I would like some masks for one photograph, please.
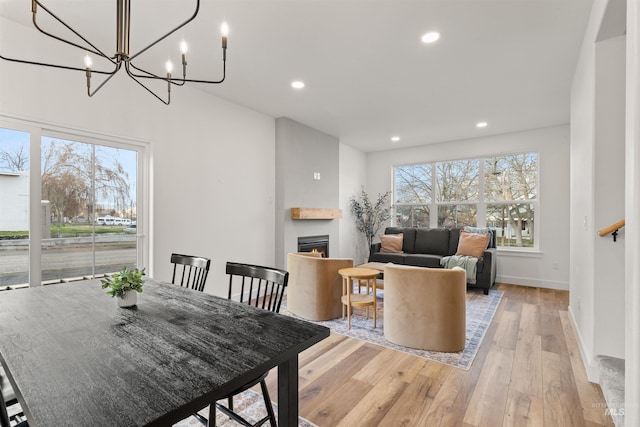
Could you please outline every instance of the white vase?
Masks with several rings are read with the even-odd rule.
[[[134,290],[128,290],[130,291],[125,291],[123,296],[122,298],[116,297],[118,307],[131,307],[136,305],[137,301],[137,294],[138,292]]]

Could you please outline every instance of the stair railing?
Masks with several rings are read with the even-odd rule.
[[[623,219],[609,226],[602,229],[597,233],[602,237],[610,233],[613,237],[613,241],[616,242],[616,239],[618,234],[618,230],[623,227],[624,227],[625,223],[625,220]]]

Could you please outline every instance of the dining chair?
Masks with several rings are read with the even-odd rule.
[[[226,263],[226,272],[229,276],[229,282],[228,299],[234,299],[235,294],[239,302],[248,304],[263,309],[278,313],[280,309],[285,289],[288,283],[289,272],[274,268],[230,262]],[[222,399],[227,399],[227,407],[218,402],[210,406],[210,425],[215,426],[215,412],[216,408],[237,422],[247,427],[259,427],[268,421],[272,427],[278,426],[265,380],[267,372],[230,393]],[[267,413],[265,417],[253,424],[234,412],[233,403],[233,397],[249,389],[259,383],[261,388]]]
[[[171,263],[174,264],[173,269],[172,284],[179,284],[180,286],[203,292],[210,268],[211,260],[207,258],[195,256],[172,253],[171,258]],[[193,416],[206,427],[208,423],[207,418],[198,413],[194,413]],[[178,281],[175,280],[177,275]]]
[[[6,377],[5,371],[0,364],[0,427],[11,427],[13,422],[13,427],[28,427],[28,423],[14,393]]]
[[[185,287],[199,291],[203,291],[206,282],[211,261],[210,259],[196,256],[185,255],[173,253],[171,256],[171,261],[174,265],[173,269],[172,284],[178,284],[183,287]],[[178,281],[176,281],[176,272],[178,275]]]

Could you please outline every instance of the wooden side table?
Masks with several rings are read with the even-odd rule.
[[[355,268],[344,268],[337,271],[342,276],[343,292],[341,299],[343,306],[343,313],[342,317],[344,320],[345,307],[347,311],[348,329],[350,329],[350,320],[352,307],[357,306],[363,306],[367,307],[367,319],[369,306],[373,306],[373,326],[376,327],[376,277],[380,274],[378,270],[357,267]],[[366,294],[354,294],[352,283],[353,280],[358,280],[358,290],[364,281],[368,289]],[[373,291],[370,293],[370,288]]]
[[[384,277],[384,267],[392,263],[372,262],[367,262],[367,263],[355,266],[358,268],[365,268],[369,269],[378,270],[378,275],[377,279],[381,280],[376,283],[377,289],[384,289],[384,285],[383,281]]]

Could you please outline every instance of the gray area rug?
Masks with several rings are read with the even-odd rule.
[[[313,322],[329,327],[332,332],[347,336],[442,363],[466,370],[469,370],[503,295],[503,291],[491,289],[488,295],[484,295],[481,290],[469,289],[467,293],[466,314],[466,343],[463,351],[452,353],[420,350],[402,346],[390,342],[385,339],[383,330],[384,320],[383,300],[384,290],[377,290],[377,326],[374,330],[371,315],[366,319],[366,308],[354,308],[351,320],[351,329],[347,329],[347,320],[339,318],[326,321]],[[279,313],[297,317],[287,311],[285,300]]]
[[[250,422],[255,422],[267,415],[262,395],[252,390],[248,390],[234,397],[234,411]],[[216,413],[216,427],[225,427],[238,426],[239,424],[229,418],[218,410]],[[186,427],[203,426],[195,417],[190,417],[174,425],[174,427]],[[301,417],[299,417],[298,426],[307,427],[317,427],[316,425]],[[208,407],[200,412],[203,416],[208,417]],[[274,410],[277,417],[277,404],[273,403]]]

